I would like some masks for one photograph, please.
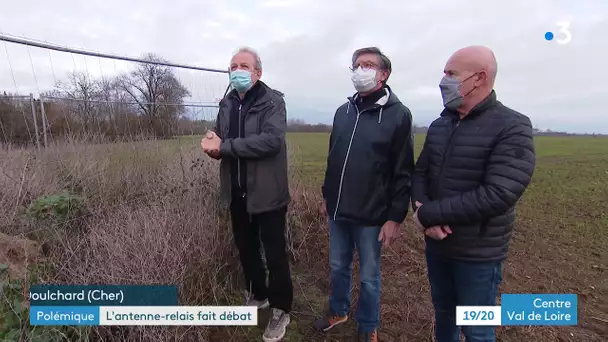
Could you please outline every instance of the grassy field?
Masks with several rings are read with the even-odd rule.
[[[536,137],[537,167],[531,184],[518,206],[517,224],[505,270],[501,293],[575,293],[580,296],[579,325],[575,327],[503,327],[497,332],[501,341],[598,341],[608,336],[608,281],[606,276],[608,237],[608,139],[588,137]],[[404,229],[399,242],[383,254],[382,338],[387,341],[419,341],[431,339],[432,316],[424,263],[422,237],[409,226]],[[298,156],[297,173],[317,188],[323,177],[328,141],[327,134],[291,134],[290,139]],[[424,140],[424,135],[417,135],[415,139],[417,156]],[[353,326],[344,326],[343,330],[353,329]],[[324,284],[320,293],[325,291],[328,284]]]
[[[172,283],[180,287],[180,303],[184,305],[240,305],[244,297],[239,288],[240,274],[225,211],[217,202],[217,163],[203,156],[198,146],[199,138],[186,137],[168,141],[89,145],[72,142],[56,144],[41,152],[11,148],[0,151],[0,231],[0,267],[0,284],[4,291],[0,306],[0,340],[26,340],[59,341],[67,338],[73,341],[261,341],[262,328],[267,319],[261,311],[259,328],[145,327],[81,329],[67,328],[34,329],[27,324],[27,305],[21,305],[27,284],[32,282],[134,284]],[[518,207],[518,221],[505,268],[501,293],[575,293],[579,295],[579,325],[575,327],[503,327],[498,330],[499,341],[604,341],[608,335],[608,282],[606,277],[608,232],[608,139],[587,137],[537,137],[537,167],[532,183]],[[314,333],[312,320],[326,309],[329,291],[328,235],[326,224],[317,213],[328,146],[328,134],[289,134],[291,183],[293,201],[289,211],[290,241],[295,292],[293,322],[285,341],[347,341],[356,327],[350,322],[325,335]],[[382,341],[432,341],[433,320],[421,236],[408,222],[397,242],[383,252],[383,281],[380,337]],[[416,138],[417,154],[425,136],[419,134]],[[358,285],[354,281],[353,305],[357,301]],[[6,265],[12,281],[1,278],[6,271]]]

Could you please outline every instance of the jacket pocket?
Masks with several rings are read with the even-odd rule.
[[[260,115],[261,117],[260,113],[254,112],[249,112],[245,117],[244,133],[246,138],[247,137],[253,135],[260,134],[261,132]]]

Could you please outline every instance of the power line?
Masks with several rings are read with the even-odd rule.
[[[37,41],[27,38],[21,38],[0,33],[0,40],[3,41],[53,50],[78,54],[83,55],[104,58],[115,59],[134,62],[167,66],[172,67],[196,70],[220,73],[229,73],[225,70],[208,68],[158,61],[154,61],[137,58],[100,53],[78,49],[74,49],[44,42]]]

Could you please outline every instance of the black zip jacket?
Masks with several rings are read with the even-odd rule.
[[[337,109],[330,138],[326,172],[322,191],[327,207],[329,217],[335,220],[346,220],[360,225],[381,226],[389,220],[401,223],[406,217],[410,200],[411,176],[414,166],[412,120],[412,115],[387,85],[383,90],[386,94],[373,104],[362,109],[358,106],[361,102],[357,95],[348,98],[348,102]]]
[[[412,204],[416,201],[423,203],[418,212],[419,221],[427,228],[438,225],[449,225],[453,233],[441,241],[426,237],[427,250],[455,259],[474,261],[489,261],[506,259],[515,219],[515,204],[520,199],[531,180],[535,165],[535,155],[532,126],[529,118],[501,104],[494,91],[461,120],[457,112],[445,109],[438,118],[430,125],[422,151],[417,162],[413,180]]]
[[[251,106],[256,100],[258,95],[263,95],[262,88],[262,82],[256,82],[251,89],[247,91],[242,101],[235,89],[226,95],[225,101],[231,101],[231,107],[228,136],[225,138],[230,139],[245,138],[245,120],[244,116],[249,110]],[[246,159],[241,158],[237,156],[230,164],[231,184],[233,195],[241,196],[247,192],[247,163]]]

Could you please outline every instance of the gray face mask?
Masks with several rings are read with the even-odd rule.
[[[448,109],[455,110],[461,106],[464,100],[464,96],[468,95],[477,88],[474,88],[469,92],[465,95],[461,95],[459,89],[460,85],[475,75],[476,73],[467,78],[461,82],[454,78],[446,75],[442,79],[439,85],[441,91],[444,107]]]

